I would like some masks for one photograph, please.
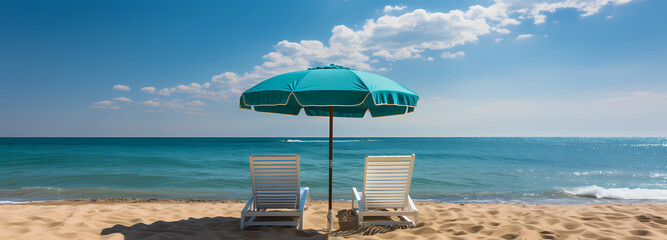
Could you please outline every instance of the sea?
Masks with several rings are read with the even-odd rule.
[[[583,204],[594,203],[667,203],[667,138],[523,137],[497,138],[478,137],[412,138],[335,138],[333,146],[333,199],[351,201],[351,187],[362,187],[365,155],[416,155],[410,194],[413,199],[457,203]],[[328,139],[297,137],[273,138],[0,138],[0,203],[8,203],[117,197],[148,199],[249,199],[251,192],[248,155],[276,155],[301,154],[301,185],[310,187],[312,199],[325,200],[328,196]]]

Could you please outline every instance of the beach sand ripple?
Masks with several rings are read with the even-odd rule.
[[[242,201],[159,200],[109,199],[95,199],[93,200],[63,201],[25,204],[0,204],[0,239],[256,239],[260,238],[281,239],[483,239],[667,239],[667,204],[612,204],[556,205],[486,204],[458,204],[427,202],[417,202],[420,213],[420,222],[416,227],[394,226],[357,226],[356,214],[349,209],[349,202],[335,202],[336,215],[335,222],[336,230],[330,233],[325,231],[327,202],[313,201],[305,214],[303,232],[290,227],[252,227],[243,231],[239,230],[240,209],[245,205]],[[396,221],[399,219],[383,219],[389,221]]]

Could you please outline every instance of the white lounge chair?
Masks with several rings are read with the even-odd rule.
[[[289,156],[256,156],[250,155],[249,157],[252,186],[253,195],[242,210],[240,227],[242,231],[247,226],[267,225],[278,226],[297,226],[300,231],[303,227],[303,211],[307,208],[309,200],[309,187],[300,187],[300,172],[299,155]],[[298,217],[297,221],[254,221],[258,217]]]
[[[415,226],[418,222],[418,211],[409,195],[411,181],[415,157],[414,154],[410,156],[366,156],[365,161],[365,170],[363,184],[363,192],[358,192],[356,188],[352,187],[353,195],[352,208],[357,213],[359,226],[366,225],[406,225]],[[364,217],[370,216],[398,216],[402,221],[363,221]],[[405,216],[412,216],[414,221],[410,220]],[[355,208],[355,203],[357,203],[358,208]]]

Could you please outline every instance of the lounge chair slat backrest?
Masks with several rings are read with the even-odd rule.
[[[250,155],[250,166],[255,209],[289,209],[298,210],[300,189],[300,173],[299,155],[289,156],[256,156]]]
[[[408,205],[408,198],[412,176],[412,172],[414,164],[415,154],[408,156],[366,156],[365,167],[363,193],[362,199],[365,210],[369,209],[390,208],[405,209]]]

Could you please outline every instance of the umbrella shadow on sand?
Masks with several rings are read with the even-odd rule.
[[[292,227],[249,227],[242,231],[239,228],[240,218],[226,217],[208,217],[204,218],[191,218],[172,222],[158,221],[150,224],[138,223],[131,226],[117,225],[102,230],[100,235],[108,235],[118,233],[122,234],[126,240],[149,239],[258,239],[262,238],[279,239],[327,239],[326,235],[321,234],[315,230],[309,229],[300,231]]]
[[[406,229],[410,227],[403,225],[394,225],[380,226],[372,225],[358,226],[356,213],[352,210],[339,210],[337,214],[339,229],[328,234],[322,234],[316,230],[308,229],[301,231],[293,227],[249,227],[242,231],[239,228],[240,218],[226,217],[216,217],[192,218],[176,221],[169,222],[163,221],[157,221],[150,224],[139,223],[129,226],[117,224],[112,227],[106,228],[101,231],[101,235],[109,235],[117,233],[122,234],[126,240],[150,239],[259,239],[263,238],[278,239],[326,239],[330,236],[335,237],[342,237],[346,238],[355,235],[371,235],[390,232],[400,229]],[[393,221],[393,219],[386,217],[367,217],[366,219],[373,221]]]
[[[338,230],[331,232],[330,236],[339,237],[349,237],[353,235],[371,235],[390,232],[400,229],[406,229],[411,227],[404,225],[370,225],[358,226],[358,219],[356,213],[352,210],[349,209],[345,210],[340,210],[336,216],[338,218],[339,228]],[[387,217],[364,217],[364,220],[375,221],[394,221],[394,219]]]

